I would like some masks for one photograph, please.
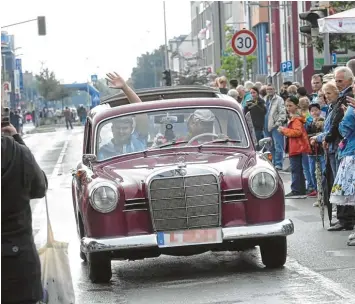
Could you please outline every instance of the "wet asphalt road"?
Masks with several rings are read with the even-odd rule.
[[[158,258],[132,262],[112,261],[113,277],[110,284],[91,284],[87,277],[86,267],[79,257],[79,243],[77,237],[71,197],[71,177],[70,170],[75,167],[81,157],[83,128],[78,127],[73,130],[58,129],[57,132],[27,135],[24,139],[49,178],[49,187],[48,196],[50,207],[50,214],[56,240],[70,242],[69,253],[73,281],[76,294],[76,303],[82,304],[101,303],[198,303],[204,304],[261,303],[355,303],[355,249],[345,245],[349,232],[328,232],[322,227],[318,209],[311,206],[315,199],[293,200],[286,200],[286,216],[294,221],[296,233],[288,238],[289,250],[288,262],[282,270],[266,270],[261,262],[258,248],[244,253],[227,252],[223,253],[208,253],[191,257],[176,257],[162,256]],[[45,213],[44,200],[33,200],[31,204],[33,212],[33,224],[36,243],[40,247],[45,241]],[[282,174],[285,184],[285,191],[289,190],[290,174]]]

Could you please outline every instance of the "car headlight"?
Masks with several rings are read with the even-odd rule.
[[[253,195],[259,198],[265,199],[270,197],[276,192],[277,188],[277,180],[276,175],[273,171],[266,168],[260,168],[262,169],[257,169],[253,172],[251,174],[249,177],[249,188]]]
[[[119,194],[116,187],[113,185],[109,183],[105,182],[101,182],[96,184],[90,190],[90,195],[89,193],[90,201],[90,202],[93,208],[97,211],[103,213],[108,213],[114,210],[117,206],[117,205],[119,198]]]

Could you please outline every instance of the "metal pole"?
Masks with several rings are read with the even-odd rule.
[[[270,63],[270,76],[272,75],[273,67],[273,52],[272,45],[273,41],[272,24],[272,8],[271,1],[269,1],[268,9],[269,25],[269,45]]]
[[[324,47],[324,63],[325,65],[329,65],[331,64],[330,59],[330,48],[329,37],[329,33],[324,33],[323,39]]]
[[[247,60],[246,56],[243,56],[243,82],[245,83],[247,80]],[[249,30],[250,29],[250,25],[249,21],[250,22],[249,14],[248,3],[249,5],[248,1],[245,1],[244,4],[244,9],[246,13],[247,11],[248,15],[248,20],[247,24]]]
[[[287,6],[286,7],[287,3],[286,1],[283,1],[284,20],[284,37],[285,49],[286,61],[288,61],[288,50],[288,34],[287,18],[287,14],[286,10]]]
[[[292,69],[292,74],[291,81],[294,81],[295,79],[295,73],[294,54],[294,40],[293,23],[292,6],[292,2],[286,2],[287,4],[287,12],[290,17],[290,35],[291,45],[290,54],[292,65],[293,71]],[[290,8],[291,5],[291,10]]]
[[[167,35],[166,20],[166,16],[165,1],[163,1],[164,20],[164,25],[165,41],[165,68],[168,69],[169,69],[169,60],[168,56],[169,58],[168,50]]]

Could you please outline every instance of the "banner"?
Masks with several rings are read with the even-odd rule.
[[[9,36],[7,32],[6,31],[2,31],[1,34],[1,46],[8,46],[9,44]]]
[[[19,86],[20,92],[23,92],[24,86],[23,74],[22,69],[22,59],[18,58],[16,58],[15,63],[15,69],[18,70],[19,78]]]

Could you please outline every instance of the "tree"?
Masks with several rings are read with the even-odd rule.
[[[44,99],[46,101],[56,101],[61,100],[63,106],[63,103],[64,99],[70,96],[71,94],[69,90],[67,89],[62,85],[60,83],[56,78],[54,72],[49,70],[48,68],[42,68],[39,75],[36,75],[37,84],[38,90],[40,94]]]
[[[347,49],[351,51],[355,51],[355,34],[329,34],[330,52],[333,52],[339,50]],[[336,13],[342,12],[350,9],[355,8],[355,1],[331,1],[330,4],[330,10]],[[311,43],[316,50],[321,53],[324,49],[323,41],[323,37],[319,36],[321,37],[312,38]]]
[[[207,73],[208,72],[203,69],[197,70],[193,70],[189,67],[188,67],[181,73],[176,73],[176,77],[173,77],[176,79],[176,83],[179,85],[204,85],[208,83]]]
[[[113,95],[118,92],[117,91],[117,90],[112,89],[107,86],[106,81],[105,79],[100,79],[92,85],[100,92],[100,98]]]
[[[141,56],[137,58],[137,67],[133,68],[131,75],[132,84],[135,89],[147,88],[156,87],[160,86],[160,82],[162,78],[163,65],[165,58],[165,46],[160,46],[159,49],[156,49],[151,53],[142,54]]]
[[[223,72],[228,79],[232,79],[234,78],[240,80],[242,79],[244,74],[243,65],[243,58],[235,53],[232,47],[231,41],[233,36],[233,30],[231,26],[225,26],[225,35],[227,43],[222,59],[222,63],[220,68],[217,72],[220,74]],[[250,72],[252,68],[253,63],[256,59],[256,56],[248,55],[247,58],[247,79],[243,79],[245,80],[250,79]]]

